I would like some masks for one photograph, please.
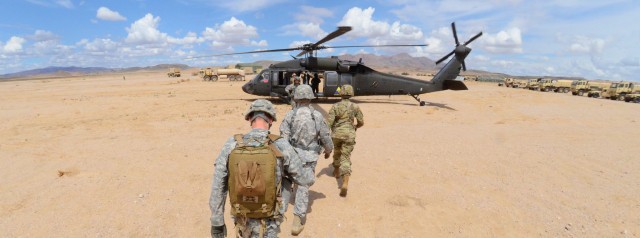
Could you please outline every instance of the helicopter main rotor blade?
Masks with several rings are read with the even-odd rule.
[[[455,40],[456,46],[459,46],[460,44],[457,36],[457,32],[455,27],[455,23],[453,22],[452,21],[451,25],[453,33],[454,38]]]
[[[296,57],[299,57],[303,55],[311,52],[318,49],[320,45],[339,36],[351,31],[352,27],[350,26],[339,26],[338,29],[331,33],[326,36],[317,42],[311,45],[306,45],[306,47],[302,47],[303,51],[296,55]]]
[[[326,42],[335,38],[348,32],[352,30],[352,27],[350,26],[339,26],[338,29],[326,36],[325,37],[314,44],[311,46],[314,47],[314,48]]]
[[[278,52],[289,51],[298,50],[301,48],[299,47],[295,48],[291,48],[279,49],[265,50],[261,50],[244,52],[232,53],[221,54],[209,55],[201,56],[189,57],[185,59],[191,59],[209,57],[223,56],[232,55],[246,54],[259,53]]]
[[[467,45],[479,37],[482,36],[483,32],[479,32],[479,33],[475,35],[475,36],[471,38],[466,42],[464,43],[465,47]]]
[[[413,45],[363,45],[345,46],[320,46],[319,49],[338,48],[347,48],[366,47],[418,47],[429,46],[426,44],[415,44]]]
[[[452,51],[448,54],[443,57],[437,61],[436,60],[436,65],[447,59],[449,57],[455,53],[455,49],[454,51]]]

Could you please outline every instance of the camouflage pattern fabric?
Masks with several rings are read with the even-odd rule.
[[[328,119],[328,123],[333,133],[332,136],[335,148],[333,156],[333,166],[340,170],[340,175],[351,175],[351,166],[350,155],[354,148],[356,136],[356,130],[364,125],[363,114],[359,107],[348,99],[344,99],[333,105],[329,113]],[[354,119],[356,124],[354,126]]]
[[[329,128],[324,120],[321,113],[313,109],[311,105],[307,105],[297,107],[287,113],[280,126],[280,135],[294,147],[299,156],[299,158],[303,164],[303,172],[304,180],[310,182],[305,185],[299,185],[296,190],[296,198],[294,210],[294,214],[303,219],[305,218],[308,206],[308,195],[310,186],[315,182],[315,169],[317,162],[318,156],[324,149],[327,153],[331,153],[333,149],[333,143],[330,134]],[[282,196],[286,206],[292,193],[292,188],[291,183],[285,180],[283,184]],[[287,207],[284,207],[285,212]]]
[[[334,146],[335,148],[333,156],[333,167],[340,170],[340,176],[345,175],[351,175],[351,166],[350,155],[353,150],[356,143],[354,139],[348,139],[346,140],[338,138],[333,138]]]
[[[233,136],[227,140],[215,162],[214,169],[214,175],[209,203],[212,214],[210,218],[212,226],[220,226],[224,225],[224,211],[228,189],[228,172],[227,165],[230,152],[237,146]],[[304,175],[302,163],[294,149],[283,137],[273,142],[282,153],[285,158],[277,161],[276,174],[276,183],[281,183],[284,175],[291,179],[296,183],[305,185],[312,182]],[[261,129],[253,129],[242,137],[244,141],[248,146],[259,146],[267,137],[269,131]],[[275,237],[279,230],[280,218],[274,215],[274,219],[267,219],[266,226],[265,237]],[[246,228],[247,231],[259,231],[260,227],[260,219],[247,219]],[[259,235],[254,233],[248,234],[245,233],[245,237],[256,237]],[[241,219],[234,217],[234,225]],[[281,209],[286,204],[280,203]]]
[[[289,97],[289,102],[292,107],[292,109],[296,107],[296,104],[294,100],[294,94],[295,90],[299,85],[292,84],[285,86],[285,93],[286,91]]]

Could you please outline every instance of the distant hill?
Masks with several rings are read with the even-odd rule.
[[[184,64],[159,64],[159,65],[144,67],[115,68],[95,67],[77,67],[73,66],[67,67],[57,67],[55,66],[37,69],[28,70],[9,74],[0,75],[0,79],[4,79],[19,78],[43,76],[60,77],[64,77],[84,75],[91,74],[110,73],[117,72],[129,72],[147,70],[165,70],[171,67],[175,67],[183,69],[189,68],[189,66]]]

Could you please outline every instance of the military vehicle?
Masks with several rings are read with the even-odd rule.
[[[530,90],[538,90],[540,86],[539,83],[542,78],[538,78],[536,79],[531,79],[527,80],[526,88]]]
[[[621,101],[626,100],[627,95],[632,95],[633,94],[640,93],[640,85],[630,82],[619,82],[615,83],[612,83],[609,89],[603,91],[601,97],[606,98],[613,100],[619,100]],[[628,100],[631,101],[634,97],[630,96]]]
[[[225,69],[216,69],[209,67],[203,70],[203,81],[217,81],[220,77],[221,76],[226,76],[229,80],[230,81],[244,81],[245,79],[245,74],[244,70],[240,69],[231,68]]]
[[[322,49],[360,47],[376,47],[427,46],[423,44],[417,45],[371,45],[349,46],[325,46],[321,44],[349,32],[352,28],[348,26],[342,26],[315,43],[293,48],[264,50],[194,57],[191,58],[246,54],[302,50],[291,60],[274,64],[263,70],[252,79],[242,86],[242,90],[246,93],[254,95],[277,97],[289,102],[289,97],[284,88],[292,82],[291,77],[293,73],[299,74],[304,71],[324,76],[323,85],[316,97],[339,97],[339,88],[344,84],[349,84],[353,86],[355,96],[380,95],[407,95],[413,97],[423,107],[427,102],[421,101],[418,95],[445,90],[467,90],[466,86],[462,80],[456,79],[462,69],[466,71],[465,59],[472,50],[466,46],[482,35],[482,31],[461,44],[458,40],[454,22],[451,26],[456,45],[454,49],[435,63],[438,64],[453,56],[429,82],[399,75],[395,75],[379,72],[365,65],[361,59],[358,61],[342,60],[337,57],[317,57],[317,51]]]
[[[503,85],[498,85],[500,86],[504,85],[506,87],[514,87],[515,83],[516,82],[514,78],[505,78],[502,84]]]
[[[562,80],[554,79],[544,78],[538,81],[538,87],[540,91],[543,91],[548,92],[552,91],[560,93],[566,93],[570,91],[572,80]]]
[[[586,93],[588,97],[592,97],[596,98],[600,97],[601,94],[603,90],[608,89],[612,83],[596,82],[584,80],[579,80],[577,81],[573,81],[570,88],[572,95],[577,95],[582,96]]]
[[[169,72],[167,73],[168,77],[179,77],[181,76],[180,69],[178,68],[169,68]]]

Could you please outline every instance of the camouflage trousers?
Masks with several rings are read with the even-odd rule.
[[[295,189],[294,188],[292,182],[288,179],[283,179],[282,186],[282,197],[284,204],[281,209],[281,213],[284,214],[286,211],[292,194],[295,190],[295,197],[294,208],[293,214],[298,216],[304,221],[307,213],[309,200],[309,191],[310,187],[314,184],[315,180],[315,168],[318,162],[308,162],[303,165],[303,170],[304,176],[308,176],[309,181],[311,181],[307,186],[297,185]]]
[[[280,230],[279,225],[280,227],[281,219],[265,219],[265,228],[263,231],[263,237],[260,237],[260,232],[262,225],[261,219],[247,219],[246,225],[243,227],[236,224],[237,228],[236,238],[276,238]]]
[[[334,145],[333,158],[333,167],[340,170],[340,176],[346,175],[350,175],[352,171],[351,170],[351,162],[350,157],[356,143],[354,139],[342,139],[333,137],[332,140]]]

